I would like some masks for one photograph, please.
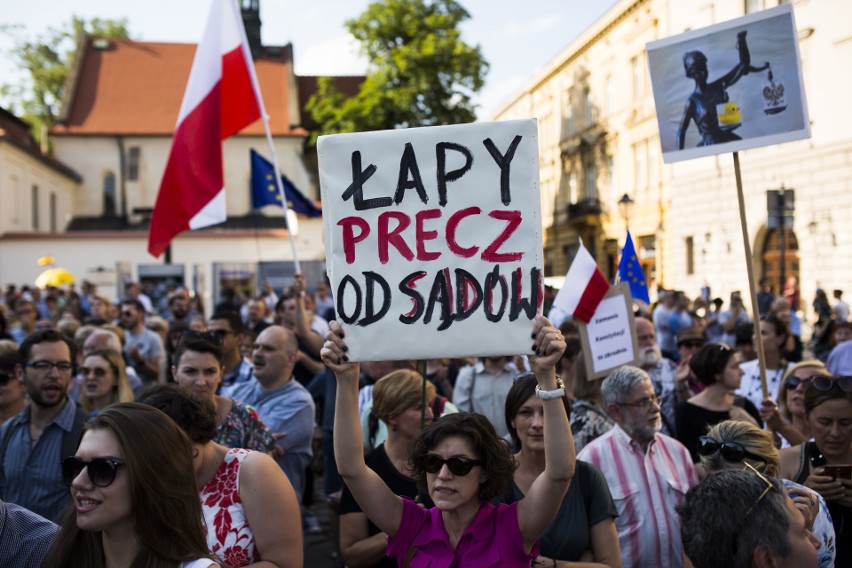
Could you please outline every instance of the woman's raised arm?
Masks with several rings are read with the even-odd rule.
[[[343,340],[343,331],[338,322],[333,321],[329,323],[330,330],[321,352],[322,361],[335,373],[337,381],[336,403],[334,423],[334,451],[339,473],[367,517],[381,530],[391,537],[395,536],[401,522],[403,506],[401,498],[393,493],[379,476],[365,465],[362,442],[362,434],[358,411],[358,391],[360,364],[350,363],[346,354],[348,348]]]
[[[518,518],[519,526],[527,551],[538,540],[553,520],[562,503],[575,469],[575,450],[568,419],[561,398],[544,399],[544,423],[545,469],[536,479],[518,506]],[[532,334],[533,348],[537,355],[529,357],[541,391],[557,390],[556,366],[566,347],[565,337],[544,317],[539,315],[535,319]]]

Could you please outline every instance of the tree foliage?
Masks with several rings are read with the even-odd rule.
[[[320,127],[320,134],[464,123],[475,120],[475,108],[470,97],[482,88],[488,66],[478,46],[470,46],[462,40],[459,25],[470,17],[467,11],[455,0],[377,0],[369,5],[364,13],[345,24],[369,62],[368,73],[356,96],[347,98],[335,89],[332,77],[320,77],[317,90],[306,107]]]
[[[49,128],[54,125],[58,116],[68,74],[78,41],[82,36],[128,39],[127,21],[95,18],[87,21],[73,16],[71,21],[60,28],[50,28],[42,35],[33,40],[21,38],[20,27],[12,25],[0,26],[0,33],[11,35],[14,44],[9,53],[14,64],[26,72],[25,80],[14,83],[3,83],[0,87],[0,96],[10,106],[10,110],[31,124],[37,137],[43,128]]]

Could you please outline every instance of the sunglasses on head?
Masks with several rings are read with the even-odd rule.
[[[436,454],[430,453],[420,455],[420,468],[427,473],[433,474],[438,473],[445,464],[453,475],[462,476],[468,475],[474,466],[482,465],[482,460],[475,460],[462,456],[455,456],[445,459]]]
[[[810,377],[810,383],[812,387],[821,392],[828,392],[836,385],[840,390],[847,393],[852,392],[852,376],[837,376],[818,375]]]
[[[62,473],[63,481],[68,487],[78,477],[85,467],[88,477],[92,484],[97,487],[106,487],[114,482],[118,469],[125,464],[110,458],[96,458],[88,462],[86,462],[75,456],[71,456],[62,460]]]
[[[728,441],[726,442],[720,442],[713,438],[706,436],[701,436],[698,442],[698,454],[702,456],[709,456],[719,452],[724,460],[731,462],[741,462],[746,458],[765,463],[764,459],[747,451],[743,445],[737,442]]]

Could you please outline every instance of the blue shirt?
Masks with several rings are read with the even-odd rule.
[[[71,500],[69,488],[62,482],[61,467],[61,450],[64,433],[72,431],[77,406],[72,400],[66,400],[64,408],[46,427],[34,447],[32,448],[29,427],[31,410],[29,406],[6,423],[0,431],[0,440],[4,439],[7,430],[12,429],[3,459],[4,478],[0,493],[3,500],[17,504],[56,523],[61,522],[64,513]]]
[[[39,568],[45,555],[58,531],[56,524],[17,505],[0,501],[0,566],[13,566],[21,568]]]
[[[264,390],[256,378],[236,388],[230,397],[254,407],[271,432],[287,434],[276,442],[284,449],[284,455],[275,459],[288,477],[300,501],[303,492],[305,470],[312,457],[312,445],[315,407],[312,397],[306,388],[292,378],[286,385],[273,390]]]
[[[253,366],[246,358],[242,358],[240,365],[231,373],[223,377],[218,395],[222,397],[231,398],[236,388],[246,383],[253,378]]]

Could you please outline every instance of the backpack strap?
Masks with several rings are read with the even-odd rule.
[[[81,440],[83,427],[90,417],[88,413],[83,410],[76,402],[68,401],[75,405],[75,413],[71,431],[63,432],[61,447],[60,459],[74,455]]]

